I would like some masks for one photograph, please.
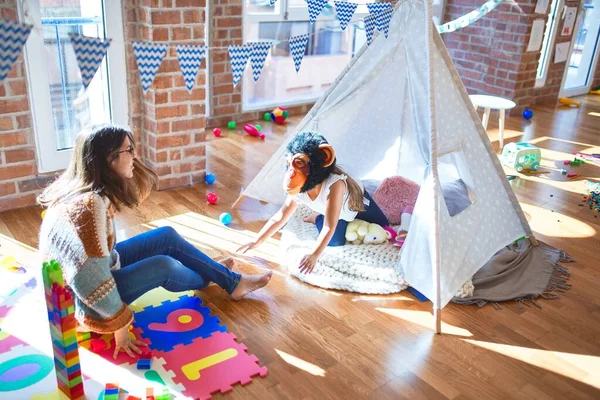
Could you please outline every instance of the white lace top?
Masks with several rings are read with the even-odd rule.
[[[348,186],[346,182],[347,176],[345,175],[331,174],[322,184],[320,193],[314,201],[309,197],[307,192],[298,194],[299,195],[294,196],[294,201],[298,204],[302,204],[306,205],[319,214],[324,215],[327,207],[327,201],[330,191],[330,186],[342,179],[346,185],[342,209],[339,218],[346,221],[351,221],[356,218],[357,212],[353,211],[349,208],[349,193]],[[368,200],[364,199],[365,204],[368,205]],[[356,181],[362,186],[361,181]]]

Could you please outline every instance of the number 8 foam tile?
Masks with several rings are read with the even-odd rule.
[[[233,385],[239,383],[243,385],[250,383],[253,377],[258,376],[264,377],[267,373],[267,368],[258,366],[258,359],[254,356],[246,353],[247,349],[245,345],[237,343],[235,334],[218,332],[206,339],[198,338],[188,345],[175,346],[173,350],[168,352],[157,352],[157,357],[161,357],[165,360],[164,367],[174,372],[175,376],[172,381],[182,384],[185,388],[182,394],[197,399],[210,399],[215,392],[227,393],[233,389]]]
[[[215,332],[225,332],[227,328],[221,325],[219,318],[211,314],[211,310],[207,307],[202,305],[201,299],[197,297],[183,296],[177,301],[167,301],[156,307],[150,306],[141,311],[134,314],[134,326],[142,330],[142,336],[149,340],[151,350],[170,351],[175,345],[188,344],[198,337],[205,338],[209,337]]]

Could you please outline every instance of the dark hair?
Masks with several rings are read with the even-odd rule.
[[[346,181],[349,193],[349,208],[354,211],[364,211],[364,194],[360,185],[352,178],[345,173],[342,168],[337,165],[335,160],[329,167],[323,167],[326,155],[319,147],[322,144],[328,144],[327,140],[319,133],[311,132],[301,132],[294,137],[288,144],[286,148],[290,154],[304,153],[308,156],[309,160],[310,173],[305,183],[301,189],[302,194],[303,193],[312,189],[324,181],[333,173],[347,176]]]
[[[157,185],[157,175],[135,157],[134,162],[133,179],[124,179],[114,172],[109,163],[118,157],[120,148],[125,138],[129,138],[131,144],[135,147],[133,136],[129,130],[113,125],[102,125],[87,128],[81,131],[76,138],[70,163],[66,170],[39,195],[37,200],[40,205],[47,207],[71,200],[83,193],[93,192],[108,198],[118,211],[121,205],[132,207],[137,205],[148,196],[152,189]]]

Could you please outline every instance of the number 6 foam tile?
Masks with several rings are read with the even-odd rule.
[[[168,352],[157,352],[156,356],[164,358],[164,367],[174,372],[173,382],[182,384],[185,388],[182,394],[197,399],[210,399],[212,394],[217,392],[226,393],[232,390],[234,384],[240,383],[244,385],[250,383],[253,377],[258,376],[264,377],[267,373],[267,368],[258,366],[258,359],[254,356],[246,353],[247,349],[245,345],[237,343],[235,334],[218,332],[206,339],[198,338],[188,345],[175,346],[173,350]]]
[[[158,307],[150,306],[141,311],[134,314],[134,326],[142,330],[142,336],[150,340],[150,348],[154,350],[167,351],[172,349],[175,345],[189,344],[198,337],[207,338],[215,332],[225,332],[227,328],[221,325],[218,317],[211,314],[211,310],[207,307],[202,305],[201,299],[197,297],[183,296],[177,301],[167,301]]]

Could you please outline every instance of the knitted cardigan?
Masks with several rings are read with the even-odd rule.
[[[114,250],[115,236],[113,221],[114,214],[109,200],[95,193],[86,193],[78,196],[75,200],[48,208],[40,230],[40,253],[44,261],[55,259],[61,264],[66,285],[73,293],[76,318],[82,328],[101,333],[111,333],[130,324],[132,320],[132,312],[122,301],[110,270],[121,268],[118,253]]]

